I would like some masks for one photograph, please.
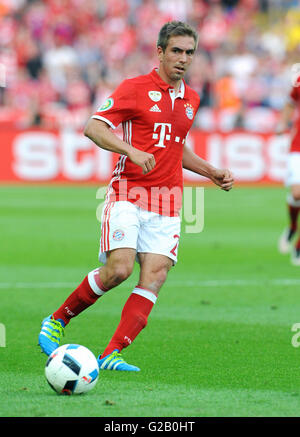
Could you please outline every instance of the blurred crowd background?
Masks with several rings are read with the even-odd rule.
[[[291,87],[290,71],[293,64],[300,61],[300,1],[296,0],[43,0],[0,0],[0,127],[14,126],[21,129],[33,126],[40,126],[49,129],[67,127],[82,129],[88,118],[123,79],[150,72],[158,64],[155,47],[158,31],[165,22],[175,19],[189,22],[200,33],[199,47],[186,80],[201,96],[201,106],[194,125],[208,131],[226,131],[237,128],[261,132],[273,130]]]

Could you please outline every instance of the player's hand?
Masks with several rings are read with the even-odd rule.
[[[150,172],[155,166],[155,160],[154,155],[141,151],[137,149],[135,149],[129,154],[131,155],[128,155],[131,161],[142,168],[143,172],[143,174],[146,174]]]
[[[234,183],[234,179],[233,175],[230,170],[226,169],[216,169],[211,177],[211,180],[222,189],[226,191],[230,191],[232,188]]]

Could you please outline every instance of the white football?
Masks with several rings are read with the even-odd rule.
[[[59,347],[48,357],[45,368],[45,374],[47,381],[53,390],[60,394],[64,394],[68,395],[85,393],[91,390],[97,383],[99,373],[99,369],[97,361],[93,353],[87,348],[81,345],[75,344],[66,344]]]

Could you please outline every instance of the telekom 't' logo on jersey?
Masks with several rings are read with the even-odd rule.
[[[171,139],[171,129],[172,125],[169,123],[155,123],[154,126],[154,132],[152,136],[152,138],[156,140],[158,139],[159,140],[157,144],[154,144],[154,146],[164,148],[167,146],[163,142],[168,141]],[[179,143],[181,140],[180,136],[175,136],[175,142]],[[184,144],[185,140],[184,138],[181,143]]]
[[[154,132],[152,136],[153,139],[159,139],[158,143],[153,146],[164,148],[167,146],[164,143],[165,140],[170,140],[171,136],[170,134],[171,132],[171,124],[167,123],[155,123],[154,126]],[[160,127],[160,131],[158,134],[159,129]]]

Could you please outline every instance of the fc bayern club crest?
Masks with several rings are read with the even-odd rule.
[[[114,231],[113,236],[113,240],[117,241],[121,241],[125,237],[125,233],[122,229],[118,229]]]
[[[194,116],[194,109],[192,105],[188,103],[184,105],[185,107],[186,117],[187,115],[188,119],[192,120]]]

